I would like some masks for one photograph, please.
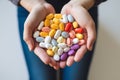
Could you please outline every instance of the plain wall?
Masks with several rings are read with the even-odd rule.
[[[120,7],[119,2],[120,4],[120,0],[110,0],[104,3],[99,6],[99,31],[97,43],[94,56],[93,58],[93,62],[92,62],[88,80],[120,80],[120,9],[119,9]],[[25,62],[23,53],[22,51],[20,42],[19,38],[17,20],[17,16],[16,7],[8,1],[6,0],[0,0],[0,41],[0,80],[28,80],[29,78]]]

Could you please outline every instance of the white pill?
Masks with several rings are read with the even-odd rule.
[[[79,40],[78,38],[74,38],[72,42],[74,43],[72,44],[76,44],[80,41]]]
[[[59,43],[58,46],[60,48],[66,48],[67,46],[67,44],[63,43]]]
[[[71,48],[68,47],[64,48],[64,52],[68,52],[70,49]]]
[[[62,19],[63,17],[62,22],[64,23],[68,23],[68,19],[66,14],[63,14]]]
[[[46,48],[45,45],[46,44],[42,42],[38,44],[40,45],[39,46],[42,48]]]
[[[60,60],[60,56],[56,54],[53,56],[53,58],[55,61],[59,61]]]
[[[44,21],[41,21],[38,27],[38,30],[41,30],[44,25]]]
[[[34,39],[35,38],[39,36],[39,31],[35,31],[33,35]]]
[[[46,42],[44,43],[50,43],[51,41],[51,37],[49,36],[47,36],[44,41]]]
[[[73,16],[69,14],[67,17],[69,22],[73,22],[74,20]]]
[[[63,51],[63,49],[61,48],[59,48],[57,53],[58,55],[62,55]]]
[[[57,40],[60,35],[62,31],[61,30],[57,30],[54,36],[55,40],[56,38]]]
[[[48,43],[45,43],[45,48],[50,49],[52,49],[52,45]]]

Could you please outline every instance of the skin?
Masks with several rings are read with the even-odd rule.
[[[30,51],[34,51],[34,52],[45,64],[49,64],[52,67],[57,70],[60,68],[64,68],[66,66],[70,66],[75,62],[79,62],[86,52],[88,50],[92,50],[92,47],[96,39],[95,23],[94,22],[92,18],[88,12],[88,9],[92,7],[94,4],[94,0],[72,0],[68,2],[68,3],[64,5],[61,11],[62,14],[71,14],[73,16],[80,26],[86,29],[88,34],[87,36],[88,36],[86,45],[84,45],[76,52],[75,56],[70,56],[66,61],[62,61],[58,63],[48,56],[44,50],[38,46],[38,44],[33,40],[32,35],[34,31],[42,20],[44,20],[45,16],[50,13],[55,13],[55,11],[52,5],[48,3],[43,0],[21,0],[20,3],[20,5],[24,7],[24,8],[30,12],[30,13],[27,18],[24,24],[24,31],[23,35],[24,40],[28,46]]]

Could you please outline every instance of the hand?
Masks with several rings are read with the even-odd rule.
[[[23,37],[24,35],[24,40],[27,44],[29,48],[30,51],[34,50],[34,53],[46,64],[48,64],[56,69],[60,68],[59,67],[56,61],[55,61],[47,55],[46,51],[43,50],[45,49],[40,48],[36,42],[34,41],[32,35],[33,37],[33,33],[36,28],[37,28],[41,21],[45,18],[47,14],[52,13],[54,13],[55,12],[53,7],[51,7],[53,6],[47,3],[43,0],[21,0],[21,2],[20,2],[23,7],[27,9],[30,13],[27,18],[24,25],[24,32]]]
[[[71,14],[75,19],[77,21],[79,25],[87,30],[87,37],[88,37],[85,45],[82,45],[78,51],[76,52],[75,56],[73,56],[67,57],[69,58],[65,61],[61,61],[60,63],[60,67],[63,68],[67,65],[67,66],[71,66],[74,62],[74,61],[76,62],[80,61],[82,57],[83,57],[87,50],[88,48],[88,50],[92,50],[92,48],[96,38],[96,35],[95,24],[92,18],[88,12],[87,9],[92,5],[94,4],[91,2],[91,5],[87,6],[83,6],[83,4],[79,2],[82,2],[82,0],[71,0],[70,2],[65,5],[62,9],[61,13],[64,14]],[[86,1],[87,1],[87,0],[83,0],[83,2]],[[85,3],[86,4],[88,2],[85,2]],[[89,1],[91,0],[88,0]]]

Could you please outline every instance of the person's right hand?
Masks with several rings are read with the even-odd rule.
[[[58,63],[51,58],[47,55],[46,51],[43,50],[45,49],[40,48],[36,42],[34,40],[32,36],[33,36],[33,33],[36,28],[37,28],[41,21],[45,18],[47,14],[52,13],[56,12],[55,11],[52,5],[49,4],[43,0],[21,0],[20,3],[20,5],[24,7],[24,8],[30,12],[24,24],[24,31],[23,36],[24,40],[28,46],[30,51],[32,51],[33,49],[34,53],[46,64],[48,64],[53,67],[55,68],[53,69],[57,69],[59,68]]]

